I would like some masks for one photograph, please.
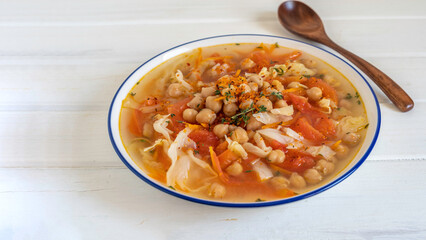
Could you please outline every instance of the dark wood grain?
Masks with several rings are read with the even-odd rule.
[[[363,59],[341,47],[331,40],[327,35],[325,31],[324,26],[319,16],[312,9],[302,2],[294,1],[286,1],[279,6],[278,11],[278,16],[281,23],[287,30],[295,34],[323,44],[333,49],[338,52],[349,60],[354,64],[373,80],[388,97],[401,111],[406,112],[410,110],[414,107],[414,102],[406,92],[395,82],[389,77],[381,71]]]

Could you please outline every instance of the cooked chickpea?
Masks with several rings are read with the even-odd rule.
[[[216,87],[212,86],[210,87],[205,87],[201,89],[201,96],[205,98],[209,97],[207,96],[211,96],[215,95]]]
[[[324,175],[328,175],[332,173],[334,171],[335,165],[331,162],[327,161],[323,159],[322,159],[318,161],[315,167],[320,173]]]
[[[233,103],[229,103],[224,105],[223,110],[224,114],[229,117],[235,115],[238,109],[238,108],[237,104]]]
[[[225,135],[228,134],[229,130],[229,125],[225,124],[220,124],[216,125],[213,129],[213,132],[216,136],[220,138],[224,138]]]
[[[260,77],[259,75],[252,75],[248,77],[247,80],[249,83],[252,82],[256,83],[260,89],[263,85],[263,81]]]
[[[176,98],[179,97],[183,95],[184,91],[183,86],[182,88],[181,84],[177,83],[173,83],[169,85],[168,89],[167,93],[168,91],[169,96],[174,97],[172,98]]]
[[[245,99],[240,105],[240,109],[246,109],[250,107],[253,103],[253,100],[251,99]]]
[[[304,178],[298,174],[296,173],[292,173],[289,180],[292,187],[297,188],[302,188],[306,187],[306,182]]]
[[[229,125],[229,131],[233,131],[237,129],[238,127],[234,125]]]
[[[285,153],[281,150],[274,150],[270,152],[267,159],[269,159],[267,160],[273,163],[280,163],[284,162],[285,158]]]
[[[242,93],[247,93],[251,91],[251,89],[249,85],[244,83],[239,86],[240,88],[241,90],[242,88]]]
[[[274,105],[275,108],[280,108],[288,106],[287,102],[284,100],[279,100],[275,102]]]
[[[216,113],[218,113],[222,108],[223,102],[217,100],[217,96],[208,96],[206,99],[206,107],[210,109]]]
[[[297,88],[301,87],[301,84],[298,82],[292,82],[288,84],[287,88]]]
[[[322,179],[322,175],[315,169],[307,169],[304,173],[304,177],[306,181],[310,184],[314,184],[320,182]]]
[[[145,123],[143,127],[143,136],[148,137],[148,138],[152,137],[154,132],[153,125],[149,123]]]
[[[248,142],[249,139],[247,133],[243,128],[239,127],[233,131],[231,135],[231,139],[241,144],[244,143]]]
[[[265,81],[263,84],[262,88],[265,89],[269,88],[270,86],[271,88],[271,84],[270,83]]]
[[[222,185],[218,183],[214,182],[216,183],[211,184],[211,185],[208,192],[209,195],[215,198],[221,198],[225,196],[226,192],[226,188]]]
[[[198,113],[199,112],[194,109],[188,108],[183,111],[183,119],[188,122],[191,123],[195,123],[196,121],[196,117]]]
[[[216,114],[211,110],[207,108],[203,109],[196,115],[196,121],[199,123],[209,124],[213,123],[213,122],[216,118]]]
[[[272,86],[277,90],[279,91],[283,91],[284,89],[284,87],[281,82],[277,80],[273,80],[272,82]]]
[[[252,91],[253,91],[257,92],[259,88],[258,84],[254,82],[249,82],[248,84]]]
[[[319,101],[322,97],[322,90],[320,88],[316,87],[313,87],[309,89],[305,92],[307,93],[309,99],[313,101]]]
[[[242,173],[243,169],[242,165],[239,163],[235,161],[232,164],[226,168],[226,171],[229,175],[236,176]]]
[[[254,117],[252,115],[248,121],[247,126],[247,130],[251,130],[253,131],[259,129],[264,124],[260,122]]]
[[[204,100],[201,96],[197,95],[198,96],[194,96],[194,98],[189,102],[187,104],[188,107],[195,109],[199,111],[200,110],[204,107]]]
[[[269,111],[273,108],[273,104],[272,103],[269,99],[264,96],[261,99],[256,102],[256,106],[260,106],[259,107],[263,105],[266,109],[268,111]]]
[[[349,152],[349,148],[345,145],[343,144],[341,144],[337,146],[334,150],[336,152],[336,156],[338,159],[342,159],[346,157],[347,156]]]
[[[249,138],[249,140],[253,138],[256,133],[254,131],[248,130],[247,129],[247,134]]]
[[[357,145],[361,137],[360,134],[354,133],[348,133],[344,135],[342,139],[345,143],[351,146],[353,146]]]
[[[282,176],[277,176],[270,179],[270,183],[274,188],[279,189],[285,189],[289,187],[290,181],[286,178]]]

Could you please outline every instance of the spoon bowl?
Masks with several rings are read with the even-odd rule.
[[[282,25],[289,31],[295,34],[320,43],[325,45],[333,49],[351,61],[375,82],[388,97],[402,112],[406,112],[410,110],[414,107],[414,102],[404,90],[388,76],[372,65],[363,59],[341,47],[331,40],[327,35],[323,24],[318,14],[312,9],[304,3],[297,1],[287,1],[278,6],[278,17]]]

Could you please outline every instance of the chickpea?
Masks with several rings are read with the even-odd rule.
[[[261,98],[261,99],[256,102],[256,106],[260,106],[259,107],[263,105],[266,109],[268,111],[269,111],[273,108],[273,104],[272,103],[269,99],[264,96],[262,97]]]
[[[233,131],[237,129],[238,127],[234,125],[229,125],[229,131]]]
[[[274,103],[274,107],[276,108],[280,108],[288,106],[287,102],[286,101],[281,99],[282,100],[279,100]]]
[[[320,88],[316,87],[311,87],[313,88],[308,89],[306,92],[308,96],[308,98],[312,100],[313,101],[319,101],[322,97],[322,90]]]
[[[247,80],[249,82],[253,82],[257,84],[259,88],[260,86],[260,89],[263,85],[263,81],[260,77],[259,75],[252,75],[248,77]]]
[[[176,98],[182,96],[184,94],[184,90],[181,84],[177,83],[173,83],[169,85],[168,89],[167,93],[168,91],[169,96]]]
[[[310,184],[314,184],[320,182],[322,180],[322,176],[321,175],[317,170],[312,168],[313,169],[307,169],[304,173],[304,177],[306,181]]]
[[[302,188],[306,187],[306,182],[304,178],[298,174],[296,173],[292,173],[289,180],[292,187],[297,188]]]
[[[240,109],[246,109],[250,107],[253,103],[253,100],[251,99],[245,99],[240,105]]]
[[[282,176],[277,176],[270,179],[270,183],[274,188],[279,189],[285,189],[289,186],[290,182],[289,180]]]
[[[220,138],[224,138],[225,135],[228,134],[229,130],[229,125],[225,124],[220,124],[216,125],[213,129],[213,132],[216,136]]]
[[[244,143],[248,142],[249,139],[247,133],[243,128],[239,127],[233,131],[231,137],[232,140],[237,142],[241,144]]]
[[[204,101],[202,97],[198,95],[194,97],[191,101],[187,103],[187,106],[193,109],[195,109],[199,111],[200,110],[204,107]]]
[[[353,132],[349,133],[348,133],[343,136],[342,141],[351,146],[353,146],[357,145],[361,137],[359,134],[355,133],[351,133]]]
[[[214,182],[216,183],[211,184],[211,185],[208,192],[209,195],[215,198],[221,198],[225,196],[226,192],[226,188],[222,185],[218,183]]]
[[[148,138],[152,137],[154,132],[153,125],[150,123],[145,123],[143,127],[143,136],[148,137]]]
[[[224,105],[223,110],[224,114],[229,117],[235,115],[238,109],[238,108],[237,104],[233,103],[229,103]]]
[[[342,159],[346,157],[347,156],[349,152],[349,148],[345,145],[343,144],[341,144],[337,146],[334,150],[336,152],[336,156],[338,159]]]
[[[277,90],[281,92],[282,91],[284,90],[284,87],[281,82],[277,80],[273,80],[272,82],[272,86]]]
[[[288,84],[287,88],[297,88],[301,87],[301,84],[298,82],[292,82]]]
[[[191,123],[195,123],[196,121],[196,117],[198,113],[198,111],[190,108],[188,108],[183,111],[183,119],[188,122]]]
[[[243,169],[242,165],[236,161],[234,161],[231,165],[226,168],[226,171],[229,175],[236,176],[242,173]]]
[[[269,159],[267,160],[273,163],[280,163],[284,162],[285,158],[285,153],[281,150],[274,150],[270,152],[267,159]]]
[[[211,96],[215,95],[216,87],[212,86],[210,87],[205,87],[201,89],[201,96],[204,98],[208,98],[206,97]]]
[[[270,86],[271,88],[271,84],[270,83],[265,81],[263,84],[262,88],[265,89],[269,88]]]
[[[212,110],[216,113],[218,113],[222,108],[223,102],[221,101],[217,101],[217,96],[208,96],[206,99],[206,107]]]
[[[258,84],[254,82],[249,82],[248,84],[252,91],[253,91],[257,92],[259,88]]]
[[[260,122],[254,117],[252,115],[248,121],[246,129],[249,130],[253,131],[259,129],[264,124]]]
[[[247,129],[247,134],[250,140],[251,139],[252,139],[256,133],[254,131],[248,130]]]
[[[207,108],[203,109],[196,115],[196,121],[199,123],[209,124],[213,123],[213,122],[216,118],[216,114],[211,110]]]
[[[329,162],[323,159],[322,159],[318,161],[315,167],[318,171],[324,175],[328,175],[333,172],[335,167],[333,163],[331,162]]]
[[[239,86],[240,88],[241,90],[242,88],[242,93],[247,93],[251,91],[251,89],[249,85],[244,83]]]

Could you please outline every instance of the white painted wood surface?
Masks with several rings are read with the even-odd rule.
[[[413,98],[416,104],[414,110],[404,114],[397,111],[375,86],[382,108],[382,129],[377,145],[364,165],[349,178],[334,188],[312,198],[290,205],[253,209],[236,209],[212,207],[192,203],[169,196],[152,188],[133,175],[121,162],[112,149],[107,135],[106,122],[108,106],[117,88],[134,69],[152,56],[175,45],[198,38],[231,33],[259,33],[294,37],[280,26],[276,17],[276,9],[281,0],[259,1],[236,0],[188,1],[161,0],[151,1],[132,0],[52,1],[13,0],[0,1],[0,239],[426,239],[426,126],[426,106],[424,70],[426,63],[426,1],[370,1],[366,0],[350,1],[331,0],[307,1],[323,18],[328,34],[337,42],[373,63],[397,81]]]

